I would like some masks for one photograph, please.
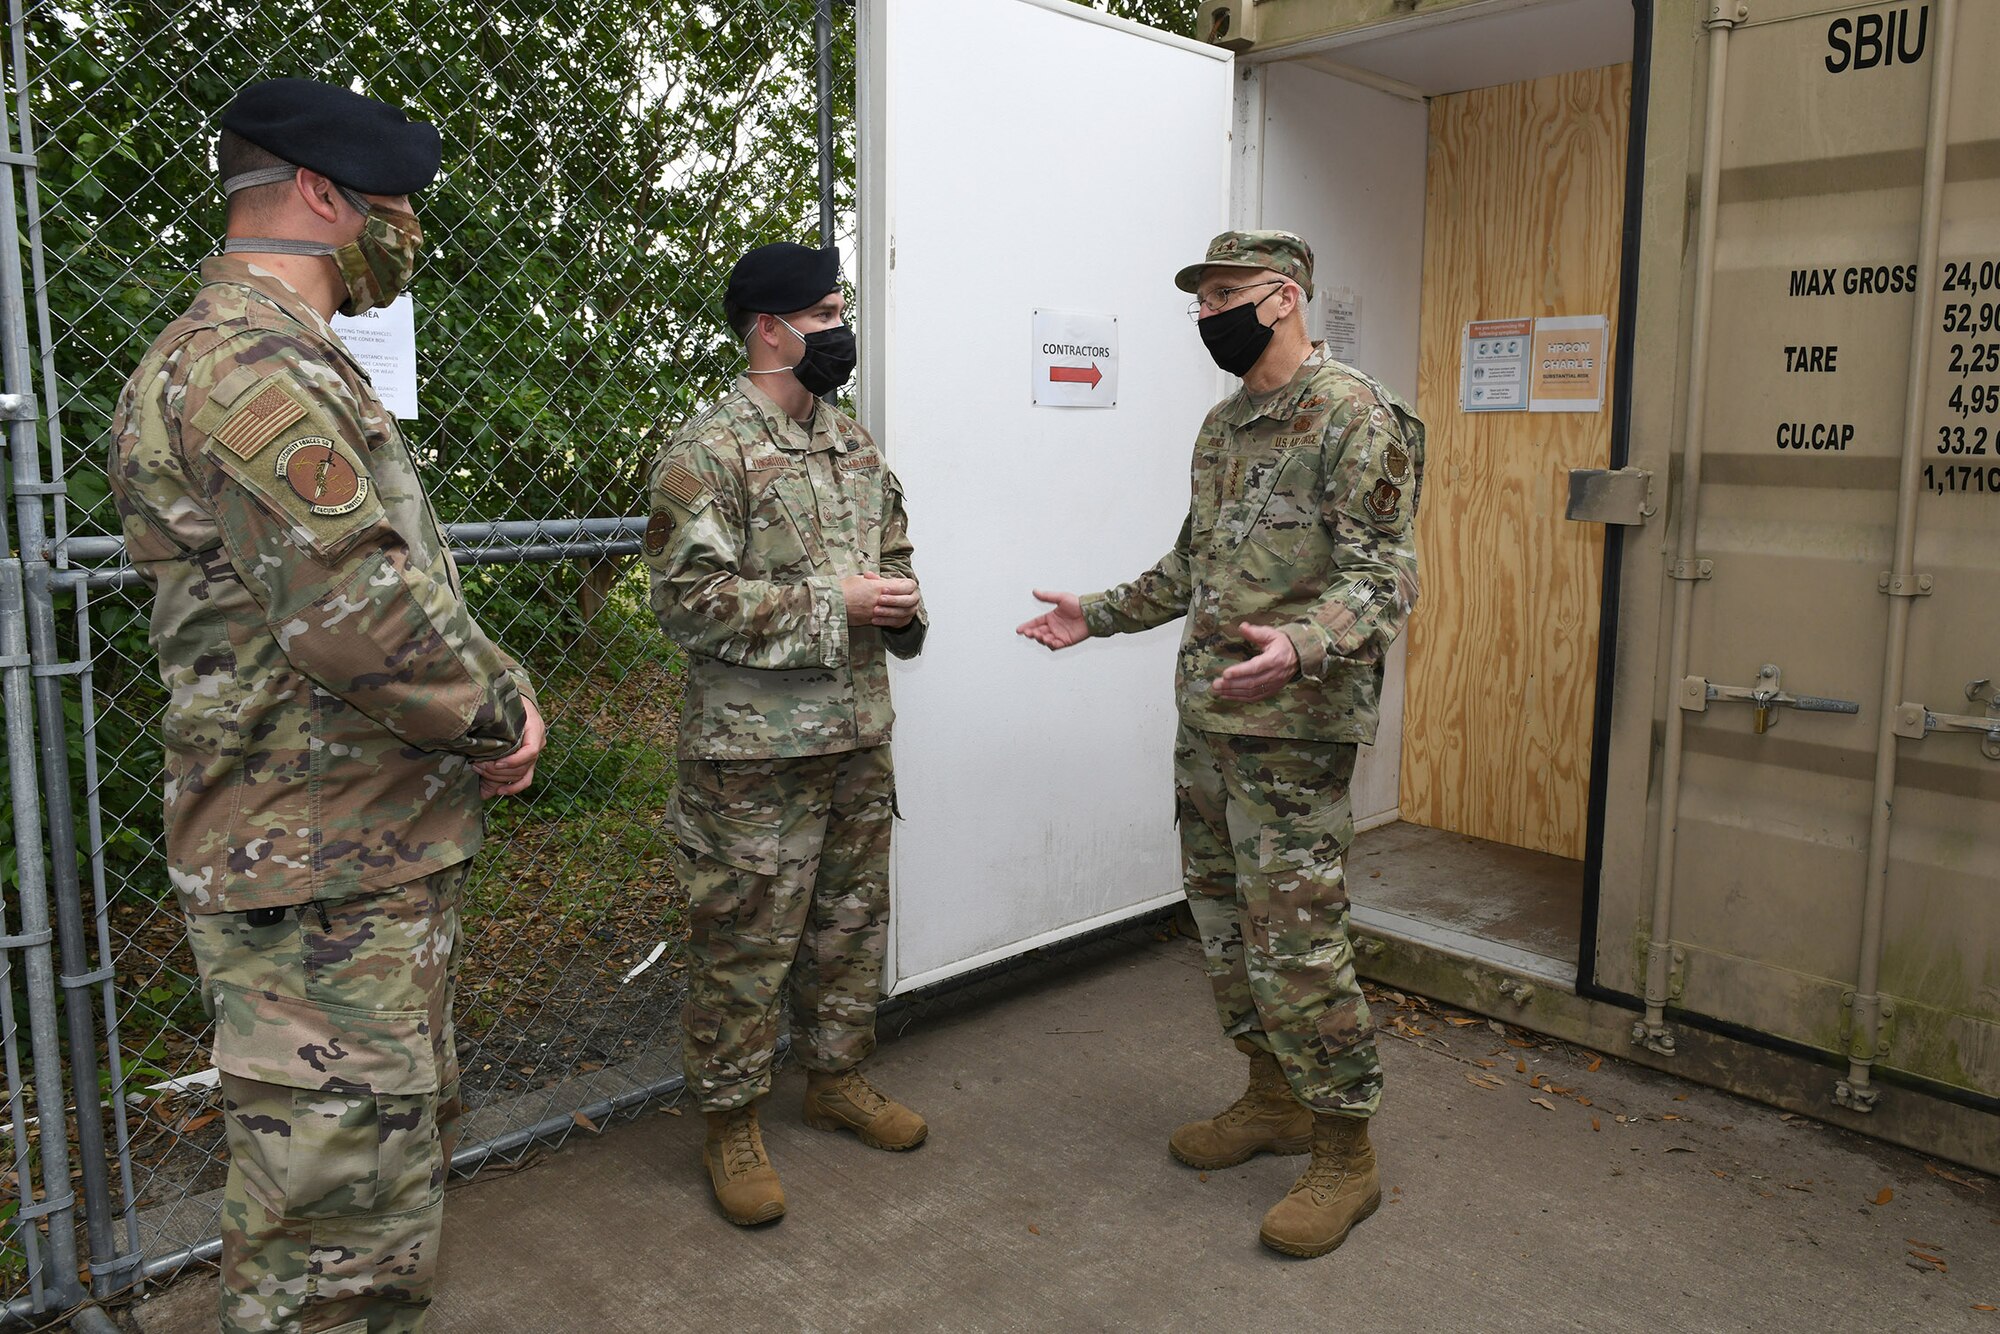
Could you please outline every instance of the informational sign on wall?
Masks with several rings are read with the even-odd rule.
[[[1320,296],[1323,306],[1323,333],[1328,355],[1341,362],[1356,364],[1360,346],[1360,296],[1350,288],[1322,289]]]
[[[418,406],[413,298],[406,292],[390,305],[352,317],[336,314],[330,323],[354,358],[368,374],[379,397],[396,419],[413,420],[419,417]]]
[[[1534,412],[1597,412],[1603,408],[1608,322],[1604,315],[1541,318],[1535,322],[1529,406]]]
[[[1527,409],[1530,354],[1534,321],[1526,318],[1469,322],[1464,329],[1461,370],[1461,409],[1468,412],[1519,411]]]
[[[1115,407],[1118,385],[1118,317],[1035,308],[1032,319],[1031,400],[1035,405],[1070,407]]]

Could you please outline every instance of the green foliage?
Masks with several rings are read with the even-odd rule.
[[[347,81],[439,124],[447,147],[443,179],[417,199],[429,239],[417,282],[423,419],[406,430],[414,449],[439,469],[433,492],[443,519],[630,513],[652,434],[716,392],[737,358],[715,299],[729,264],[750,244],[810,235],[817,216],[810,0],[580,4],[570,0],[426,0],[411,7],[242,5],[229,0],[93,0],[33,8],[28,25],[57,365],[66,381],[63,434],[84,456],[73,490],[91,514],[85,527],[115,528],[88,471],[99,465],[112,402],[148,341],[190,296],[196,264],[218,248],[223,213],[211,163],[215,113],[254,78],[292,73]],[[852,85],[852,24],[841,23],[836,81],[845,103]],[[837,178],[851,179],[851,150],[843,145]]]
[[[1200,8],[1198,0],[1075,0],[1078,3],[1185,37],[1195,37]]]

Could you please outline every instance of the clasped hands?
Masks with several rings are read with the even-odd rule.
[[[921,595],[916,579],[888,577],[869,572],[843,577],[841,584],[849,625],[896,629],[904,628],[915,618],[921,605]]]
[[[1237,628],[1242,637],[1255,651],[1251,657],[1226,669],[1210,683],[1216,697],[1242,702],[1254,702],[1272,697],[1297,675],[1300,663],[1290,638],[1280,629],[1243,622]],[[1038,600],[1052,605],[1053,609],[1018,626],[1016,633],[1054,650],[1069,647],[1091,636],[1077,594],[1037,590],[1032,594]]]

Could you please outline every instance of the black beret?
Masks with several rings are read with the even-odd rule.
[[[410,121],[404,111],[331,84],[299,78],[278,78],[253,83],[242,89],[221,115],[221,126],[289,163],[319,172],[336,183],[367,195],[408,195],[428,186],[437,176],[441,159],[441,136],[432,124]]]
[[[790,242],[777,242],[754,248],[742,256],[732,268],[724,294],[725,311],[732,319],[737,312],[786,314],[810,307],[840,287],[839,259],[836,247],[816,249]]]

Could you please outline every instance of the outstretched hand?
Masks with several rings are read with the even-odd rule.
[[[1242,702],[1255,702],[1273,696],[1298,673],[1299,665],[1296,650],[1288,636],[1279,630],[1246,622],[1239,625],[1240,634],[1257,652],[1252,658],[1228,668],[1210,684],[1213,693],[1219,697]]]
[[[1049,592],[1037,589],[1032,592],[1036,600],[1053,605],[1054,609],[1018,626],[1016,633],[1042,644],[1052,650],[1067,648],[1091,636],[1085,621],[1078,596],[1068,592]]]

